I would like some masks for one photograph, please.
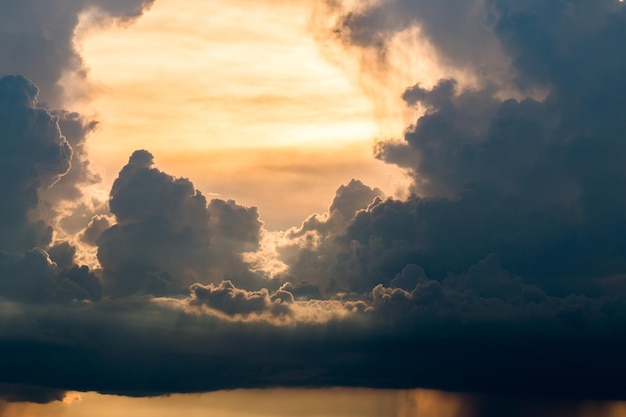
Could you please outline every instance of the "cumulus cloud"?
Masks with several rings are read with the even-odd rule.
[[[545,98],[511,98],[498,75],[486,73],[481,84],[469,87],[453,79],[443,79],[433,87],[409,86],[403,96],[406,104],[423,112],[399,140],[384,142],[377,148],[377,157],[406,169],[412,175],[414,196],[404,202],[393,200],[379,201],[356,215],[343,235],[316,249],[310,258],[332,267],[326,277],[348,283],[348,287],[360,292],[379,284],[386,285],[409,264],[417,264],[440,282],[450,272],[459,274],[490,254],[496,254],[505,268],[523,281],[560,294],[587,292],[596,294],[621,289],[621,280],[611,278],[624,272],[625,247],[620,236],[624,235],[624,170],[626,126],[620,112],[626,107],[622,92],[626,89],[623,78],[617,75],[626,65],[622,57],[613,58],[624,30],[625,8],[615,1],[590,2],[530,2],[480,1],[451,6],[449,2],[380,2],[346,12],[342,25],[349,35],[344,40],[367,47],[384,48],[391,35],[417,23],[437,50],[459,66],[481,62],[483,54],[500,48],[510,76],[507,82],[524,92],[545,88]]]
[[[287,314],[289,309],[281,303],[288,304],[293,301],[293,296],[289,297],[289,293],[285,291],[278,292],[271,297],[267,289],[263,289],[259,291],[248,291],[236,288],[231,281],[224,281],[218,285],[209,284],[208,286],[197,284],[192,285],[190,289],[191,293],[190,305],[200,305],[217,310],[231,316],[241,316],[246,317],[253,313],[260,314],[267,312],[274,315]]]
[[[14,253],[0,252],[0,296],[14,300],[19,300],[29,303],[41,303],[45,304],[53,301],[66,302],[77,300],[100,300],[102,289],[99,279],[85,266],[80,267],[72,263],[57,265],[43,249],[35,249],[20,253]]]
[[[192,283],[220,282],[224,279],[250,284],[253,275],[240,256],[242,252],[253,249],[258,245],[260,226],[256,209],[239,206],[233,201],[212,200],[208,205],[205,197],[186,179],[173,177],[155,168],[152,155],[143,149],[134,153],[113,184],[109,202],[110,210],[115,216],[116,224],[101,232],[97,240],[99,261],[102,266],[106,288],[110,295],[119,296],[129,295],[140,292],[159,295],[185,292]]]
[[[113,184],[109,205],[117,223],[101,233],[97,241],[99,262],[102,266],[107,291],[114,295],[129,295],[140,291],[159,294],[169,293],[186,287],[206,271],[209,254],[210,237],[206,197],[194,189],[190,181],[183,179],[176,179],[153,167],[153,157],[148,151],[135,151]]]
[[[109,202],[111,215],[85,216],[84,243],[97,246],[105,297],[98,276],[75,264],[75,249],[69,241],[51,244],[51,226],[36,216],[42,188],[57,183],[60,199],[76,199],[75,184],[90,181],[86,165],[70,158],[92,126],[75,115],[51,112],[35,107],[37,88],[23,76],[0,78],[2,165],[0,192],[15,204],[2,206],[0,248],[0,398],[46,401],[59,398],[59,390],[96,391],[129,395],[148,395],[252,387],[293,386],[363,386],[383,388],[433,387],[446,390],[525,395],[552,398],[624,398],[624,352],[626,245],[626,146],[624,55],[617,53],[626,32],[626,9],[618,2],[575,0],[557,2],[483,0],[464,3],[399,1],[379,2],[352,12],[344,18],[345,41],[382,49],[392,34],[416,23],[451,65],[468,65],[480,73],[481,62],[506,67],[503,71],[481,73],[481,82],[471,88],[450,77],[433,86],[409,85],[402,98],[422,113],[400,139],[379,144],[377,157],[406,169],[413,176],[412,196],[401,202],[355,180],[340,188],[327,213],[312,215],[300,226],[278,234],[264,233],[257,210],[219,199],[208,201],[186,178],[176,178],[154,167],[154,156],[145,150],[135,151],[112,186]],[[266,256],[267,238],[285,269],[269,278],[251,269],[246,260]],[[503,410],[489,397],[473,409],[476,415],[492,415]],[[509,97],[506,83],[523,92],[544,88],[546,97]],[[74,179],[61,183],[74,162],[80,165]],[[74,139],[62,136],[64,122]]]
[[[88,158],[85,148],[86,139],[91,132],[96,128],[97,123],[86,119],[79,114],[74,112],[69,112],[62,110],[54,110],[50,112],[58,119],[58,125],[60,130],[72,148],[71,170],[59,180],[48,197],[49,199],[66,200],[70,201],[77,200],[82,194],[80,186],[96,184],[100,181],[100,177],[96,174],[90,171]],[[53,200],[52,203],[57,202]]]
[[[36,107],[38,88],[30,81],[22,76],[5,76],[0,79],[0,193],[4,202],[0,207],[0,296],[31,302],[43,302],[80,299],[98,299],[101,291],[98,279],[87,269],[78,267],[74,260],[75,248],[66,241],[50,246],[53,230],[45,214],[46,210],[41,195],[43,191],[55,186],[70,171],[73,152],[70,144],[60,130],[59,117],[52,114],[45,109]]]
[[[311,293],[310,286],[316,287],[312,294],[319,294],[320,290],[324,292],[328,290],[332,292],[342,288],[338,281],[329,279],[335,253],[338,249],[335,243],[336,238],[344,234],[356,213],[366,208],[385,195],[377,188],[372,189],[358,180],[353,179],[347,184],[339,187],[327,213],[323,214],[314,214],[304,221],[301,226],[287,230],[278,240],[276,250],[279,257],[288,266],[288,270],[281,274],[283,280],[292,282],[307,293]]]
[[[58,129],[73,151],[70,156],[71,170],[58,179],[57,186],[51,189],[39,189],[36,198],[33,193],[21,195],[41,203],[42,209],[40,215],[45,221],[37,232],[33,231],[24,246],[43,245],[50,237],[50,231],[45,223],[56,227],[57,231],[67,238],[84,228],[96,210],[92,209],[86,218],[75,217],[72,212],[85,204],[79,200],[83,187],[99,182],[99,177],[89,170],[89,164],[84,146],[86,138],[97,124],[76,113],[62,110],[70,95],[87,93],[88,87],[85,81],[87,72],[74,43],[74,35],[82,12],[95,11],[92,24],[113,21],[127,21],[137,17],[152,4],[152,0],[113,1],[109,0],[51,1],[46,2],[9,0],[0,4],[0,76],[8,74],[19,74],[33,81],[38,87],[40,104],[36,105],[35,97],[37,93],[32,86],[23,90],[28,103],[19,104],[46,108],[56,121],[54,129]],[[6,89],[8,81],[5,80],[1,100],[11,100]],[[63,78],[72,78],[72,83],[62,85]],[[63,91],[68,85],[73,92]],[[37,238],[32,234],[39,234],[41,238]],[[38,118],[43,122],[40,112]],[[53,157],[51,152],[47,157]]]
[[[0,221],[2,225],[0,232],[0,249],[9,250],[18,250],[29,249],[35,246],[44,246],[50,242],[52,229],[34,213],[40,206],[40,190],[53,185],[69,171],[71,164],[72,148],[60,131],[57,118],[44,109],[36,108],[38,89],[33,83],[21,76],[5,76],[0,79],[0,150],[1,166],[0,185],[5,203],[0,206]]]

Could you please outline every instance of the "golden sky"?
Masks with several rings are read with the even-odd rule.
[[[8,405],[13,417],[38,417],[44,415],[48,417],[107,417],[128,416],[130,412],[135,417],[168,417],[183,414],[189,417],[209,416],[214,417],[291,417],[295,416],[312,417],[456,417],[466,402],[464,396],[436,391],[424,390],[384,390],[337,388],[328,389],[285,389],[221,391],[202,394],[175,395],[152,398],[136,398],[102,395],[94,393],[70,393],[64,401],[46,405],[24,404],[12,404]]]
[[[12,417],[125,417],[131,415],[135,417],[169,417],[183,414],[188,417],[291,417],[295,416],[306,417],[463,417],[481,415],[479,404],[473,396],[430,390],[385,390],[338,388],[323,389],[285,389],[221,391],[202,394],[173,395],[153,398],[136,398],[104,395],[93,393],[69,393],[64,401],[43,405],[28,403],[4,404],[0,403],[0,410]],[[544,415],[551,410],[556,416],[567,415],[573,417],[626,417],[626,402],[582,402],[572,406],[556,403],[537,403],[534,409]]]
[[[383,134],[375,116],[375,104],[346,70],[324,54],[311,32],[311,2],[263,1],[190,1],[158,0],[150,10],[132,24],[93,27],[87,14],[77,32],[76,42],[87,67],[92,93],[88,101],[74,104],[100,120],[99,130],[89,140],[92,167],[104,177],[103,186],[107,188],[134,149],[146,148],[153,153],[160,168],[173,175],[189,177],[204,194],[236,199],[241,204],[258,207],[268,229],[283,229],[297,224],[311,213],[325,211],[338,187],[355,177],[392,195],[403,189],[404,181],[400,171],[373,158],[372,146]]]

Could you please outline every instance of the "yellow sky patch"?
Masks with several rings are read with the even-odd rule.
[[[393,193],[402,176],[398,171],[373,159],[371,147],[380,134],[372,103],[357,85],[350,82],[342,69],[325,58],[308,30],[311,13],[310,2],[259,1],[187,1],[159,0],[145,15],[131,25],[91,28],[87,14],[77,32],[76,41],[89,72],[88,77],[94,92],[81,109],[96,115],[101,125],[89,142],[92,164],[104,177],[107,188],[134,149],[145,148],[154,153],[159,167],[176,175],[188,176],[206,194],[213,193],[259,207],[268,228],[284,228],[294,225],[311,213],[325,210],[339,185],[355,177]]]

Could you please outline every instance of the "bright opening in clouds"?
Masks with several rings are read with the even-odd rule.
[[[89,143],[93,164],[112,181],[118,168],[132,151],[148,144],[165,168],[178,175],[191,177],[201,190],[237,198],[240,202],[260,206],[267,226],[274,229],[292,226],[312,212],[323,212],[326,207],[320,201],[331,199],[337,184],[359,176],[393,193],[404,180],[401,172],[371,158],[374,141],[380,135],[371,102],[338,66],[326,60],[310,32],[311,5],[307,2],[238,1],[232,2],[194,2],[182,7],[177,1],[161,0],[134,25],[93,26],[94,11],[82,15],[76,41],[86,65],[92,90],[87,106],[102,122]]]

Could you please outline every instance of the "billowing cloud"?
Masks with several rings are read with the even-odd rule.
[[[416,22],[451,65],[468,65],[479,72],[482,59],[504,60],[505,72],[485,72],[472,88],[450,77],[432,87],[408,86],[403,99],[422,113],[400,139],[379,144],[377,157],[406,169],[413,178],[413,195],[401,202],[355,180],[340,188],[327,213],[311,215],[301,226],[275,235],[264,231],[256,209],[244,207],[231,200],[207,200],[187,179],[174,177],[154,167],[154,156],[145,150],[135,151],[113,185],[108,203],[114,219],[101,212],[82,233],[83,242],[97,245],[105,297],[96,274],[75,264],[75,249],[68,241],[50,245],[51,227],[30,214],[39,206],[40,189],[56,182],[70,169],[71,146],[58,129],[62,120],[71,121],[82,137],[92,127],[73,116],[35,108],[36,87],[22,77],[1,78],[3,167],[1,190],[15,205],[3,206],[0,277],[0,397],[11,400],[29,395],[40,401],[58,398],[60,390],[96,391],[137,396],[251,387],[296,386],[364,386],[382,388],[425,387],[503,395],[530,395],[542,398],[624,398],[626,299],[626,180],[625,57],[617,52],[626,33],[626,10],[619,2],[576,0],[556,2],[484,0],[462,4],[395,1],[376,3],[345,16],[346,41],[383,49],[390,35]],[[284,269],[265,277],[262,266],[253,271],[247,260],[275,255]],[[475,407],[475,415],[492,415],[503,409],[489,396]],[[544,98],[529,94],[538,89],[546,92]],[[62,194],[71,199],[71,186]]]
[[[384,196],[381,190],[368,187],[358,180],[353,180],[346,185],[340,186],[329,208],[329,212],[324,214],[314,214],[304,221],[300,227],[293,228],[286,231],[278,241],[277,248],[278,255],[290,268],[283,274],[283,280],[298,283],[296,293],[309,294],[319,294],[320,290],[333,292],[344,288],[331,274],[336,252],[341,249],[336,246],[336,238],[344,234],[356,213],[368,207],[369,204]]]
[[[190,303],[193,305],[200,305],[217,310],[231,316],[241,316],[245,317],[253,313],[260,314],[266,312],[273,314],[283,314],[287,313],[287,309],[283,307],[281,302],[274,303],[276,300],[289,302],[293,302],[293,296],[290,297],[286,292],[281,292],[271,299],[267,289],[263,289],[259,291],[248,291],[236,288],[231,281],[224,281],[218,285],[209,284],[208,286],[197,284],[192,285],[190,289],[191,293],[191,299]]]
[[[98,278],[85,266],[80,267],[74,264],[57,265],[43,249],[34,249],[21,253],[14,253],[0,252],[0,292],[3,297],[29,303],[70,302],[76,300],[97,300],[101,298],[102,287]]]
[[[38,89],[33,83],[21,76],[5,76],[0,79],[0,151],[1,165],[0,185],[5,203],[0,206],[0,249],[9,250],[21,250],[44,245],[50,242],[52,230],[35,212],[40,206],[40,189],[51,186],[69,171],[72,152],[70,145],[60,131],[57,118],[44,109],[36,108]]]
[[[51,262],[46,253],[39,249],[29,255],[23,253],[36,247],[47,248],[52,238],[52,226],[47,222],[46,207],[40,196],[43,191],[53,187],[70,171],[73,152],[69,143],[59,129],[59,118],[44,109],[36,107],[38,88],[29,80],[21,76],[5,76],[0,79],[0,158],[2,162],[2,173],[0,181],[0,192],[5,203],[0,206],[0,249],[4,257],[3,267],[20,269],[20,261],[14,266],[9,259],[25,257],[29,259],[42,258],[34,263],[44,265]],[[49,248],[52,257],[58,261],[55,265],[62,269],[72,268],[74,264],[74,248],[66,242]],[[12,277],[3,276],[4,279],[14,279],[19,283],[23,278],[19,273],[11,272]]]
[[[252,274],[241,259],[241,252],[255,249],[259,240],[260,225],[256,209],[249,209],[238,205],[233,201],[212,200],[208,205],[205,197],[195,189],[189,180],[170,176],[154,167],[152,154],[144,150],[135,151],[113,184],[109,203],[111,212],[115,215],[116,224],[101,233],[97,240],[99,261],[102,266],[106,288],[110,295],[119,296],[146,293],[161,295],[188,291],[189,284],[219,282],[231,278],[234,282],[249,281]]]
[[[381,201],[357,215],[344,236],[337,237],[330,263],[337,265],[328,277],[349,282],[349,287],[362,292],[376,284],[386,284],[409,263],[419,265],[431,276],[443,281],[449,271],[459,274],[490,254],[497,254],[504,267],[527,282],[556,293],[617,291],[620,287],[626,250],[623,240],[626,208],[623,198],[626,174],[622,161],[626,158],[623,90],[626,86],[619,74],[626,64],[621,57],[613,58],[624,30],[625,8],[616,1],[521,2],[483,1],[452,6],[446,2],[437,3],[390,1],[355,10],[344,17],[353,44],[383,48],[390,35],[418,23],[431,43],[459,65],[478,62],[493,42],[476,42],[481,36],[494,40],[504,53],[511,77],[506,81],[521,92],[546,89],[545,98],[510,98],[497,75],[486,77],[483,83],[469,88],[452,79],[443,79],[431,89],[418,85],[407,88],[403,97],[406,103],[424,112],[406,131],[403,139],[379,144],[377,157],[406,169],[413,176],[413,190],[417,195],[403,202],[393,200]]]

